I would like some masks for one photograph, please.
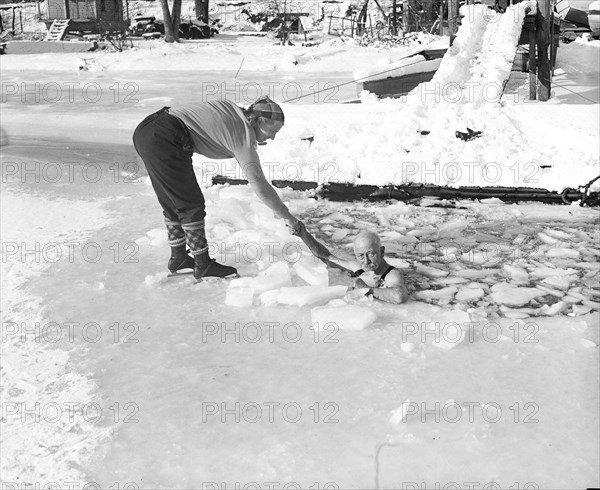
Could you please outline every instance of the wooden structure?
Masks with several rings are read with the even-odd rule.
[[[110,31],[124,31],[128,25],[123,7],[123,0],[48,0],[48,18],[42,19],[50,31],[54,21],[69,21],[67,22],[57,22],[60,26],[54,28],[58,33],[53,37],[61,36],[59,40],[68,32],[78,31],[83,32],[100,33]],[[60,32],[58,28],[62,29],[65,24],[64,32]]]
[[[422,198],[459,199],[481,199],[498,198],[504,202],[513,203],[528,201],[541,202],[551,204],[563,204],[570,205],[578,200],[580,206],[600,206],[600,193],[595,191],[589,192],[589,187],[597,178],[577,188],[565,188],[562,192],[552,191],[541,188],[511,187],[487,187],[469,186],[453,187],[430,184],[413,183],[381,186],[331,182],[320,184],[316,182],[306,181],[272,180],[272,186],[279,188],[289,188],[300,191],[314,190],[316,196],[335,201],[349,201],[362,200],[377,201],[398,200],[406,202],[416,202]],[[212,185],[247,185],[249,181],[242,179],[233,179],[220,175],[212,177]]]
[[[529,100],[547,101],[550,97],[552,71],[555,64],[560,34],[560,28],[556,21],[550,0],[538,0],[536,12],[526,16],[519,41],[519,46],[526,46],[527,55],[517,52],[515,59],[516,68],[521,71],[527,71],[529,75]]]

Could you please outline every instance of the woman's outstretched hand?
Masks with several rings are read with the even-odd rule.
[[[297,236],[302,235],[300,234],[305,230],[305,226],[303,222],[299,220],[294,217],[289,218],[291,219],[285,219],[286,226],[287,226],[290,232],[290,234]]]

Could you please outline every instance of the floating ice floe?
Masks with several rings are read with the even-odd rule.
[[[458,289],[454,286],[448,286],[448,287],[436,290],[426,290],[418,291],[413,294],[416,299],[427,301],[435,299],[450,299],[457,293]]]
[[[342,330],[363,330],[371,325],[377,318],[376,313],[370,308],[347,304],[339,306],[324,306],[316,307],[311,310],[311,318],[313,326],[316,330],[322,330],[327,325],[333,324],[338,328]]]
[[[475,300],[481,298],[485,293],[483,289],[479,288],[475,288],[463,287],[458,292],[456,295],[456,301],[466,302]]]
[[[292,285],[289,267],[286,262],[278,262],[272,265],[263,271],[250,282],[249,286],[253,289],[255,294],[261,294],[265,292],[283,287]]]
[[[519,306],[527,304],[533,299],[543,296],[548,293],[536,288],[518,287],[505,283],[499,283],[493,285],[491,288],[492,292],[491,297],[494,302],[511,306]]]
[[[329,277],[328,270],[325,264],[319,261],[314,256],[302,255],[298,261],[293,265],[293,269],[296,274],[307,283],[314,286],[329,286]]]
[[[449,271],[443,270],[433,267],[426,266],[419,263],[416,267],[416,272],[422,275],[433,278],[437,278],[446,277],[449,273]]]
[[[347,286],[338,285],[330,287],[324,286],[283,287],[278,290],[277,303],[281,304],[297,306],[302,306],[319,303],[324,303],[332,299],[343,297],[347,291]]]

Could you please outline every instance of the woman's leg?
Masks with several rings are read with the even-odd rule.
[[[189,150],[190,138],[186,128],[180,120],[169,114],[166,108],[148,117],[136,128],[133,138],[135,148],[146,166],[153,188],[162,207],[172,250],[172,258],[182,257],[181,253],[186,251],[182,241],[183,235],[193,255],[196,276],[211,275],[221,277],[236,273],[236,269],[215,263],[208,258],[208,246],[205,234],[205,201],[194,172],[192,162],[193,151]]]

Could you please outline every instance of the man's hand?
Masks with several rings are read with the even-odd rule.
[[[301,234],[305,226],[302,221],[299,220],[292,216],[291,218],[287,219],[285,219],[286,226],[287,226],[290,232],[290,234],[297,236]]]

